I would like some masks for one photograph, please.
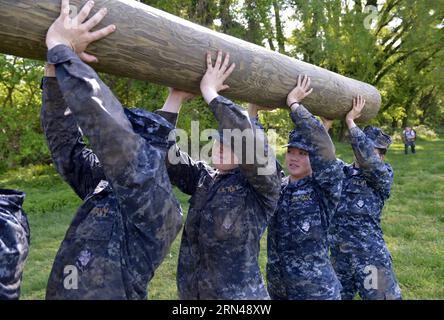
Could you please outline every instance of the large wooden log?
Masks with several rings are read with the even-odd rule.
[[[205,53],[209,50],[222,50],[230,53],[237,67],[227,83],[232,87],[224,93],[227,97],[264,105],[279,107],[285,106],[286,96],[296,83],[296,79],[299,74],[307,74],[312,78],[313,94],[303,102],[313,114],[334,118],[342,118],[351,107],[352,98],[361,93],[367,101],[367,107],[360,121],[371,119],[376,115],[380,107],[381,97],[377,89],[368,84],[336,74],[327,70],[286,56],[230,36],[216,32],[138,2],[129,0],[117,0],[113,1],[97,0],[94,12],[99,8],[106,6],[110,12],[99,27],[112,23],[117,25],[117,31],[109,37],[91,46],[90,52],[99,56],[100,63],[94,66],[97,70],[116,75],[149,81],[193,92],[198,92],[201,78],[205,70]],[[44,60],[46,56],[45,37],[46,31],[60,13],[60,0],[0,0],[0,52],[28,58]],[[86,1],[75,0],[70,3],[80,9]]]

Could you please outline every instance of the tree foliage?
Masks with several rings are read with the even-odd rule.
[[[381,112],[372,122],[393,131],[405,125],[425,125],[434,129],[444,123],[444,1],[436,0],[417,1],[407,0],[188,0],[143,0],[144,3],[205,26],[266,47],[347,76],[375,85],[381,92],[383,99]],[[0,170],[13,166],[39,162],[49,162],[50,158],[41,132],[39,116],[41,94],[39,86],[43,70],[43,63],[0,54]],[[124,105],[154,110],[161,107],[167,93],[167,89],[154,84],[103,74],[104,79]],[[210,111],[202,100],[195,100],[186,105],[179,122],[180,127],[190,131],[190,120],[200,120],[201,128],[215,127],[215,123]],[[276,128],[283,138],[291,127],[286,110],[279,110],[263,115],[263,120],[268,128]],[[334,132],[338,135],[344,130],[342,124],[336,123]]]

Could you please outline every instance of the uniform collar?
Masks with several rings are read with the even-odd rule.
[[[283,179],[282,186],[292,188],[299,188],[311,181],[312,177],[311,175],[309,176],[308,176],[296,181],[290,181],[290,177],[288,176]]]
[[[155,113],[149,112],[143,109],[135,108],[132,109],[124,108],[124,112],[128,119],[132,125],[134,132],[146,140],[153,144],[160,147],[164,147],[168,148],[176,142],[174,141],[170,141],[169,136],[171,131],[174,130],[174,126],[171,123],[161,116]]]
[[[234,176],[232,175],[240,174],[240,167],[233,169],[229,171],[222,173],[218,170],[215,171],[215,173],[214,178],[219,180],[224,179],[227,177]]]

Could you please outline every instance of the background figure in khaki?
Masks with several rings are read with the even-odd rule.
[[[409,146],[411,149],[412,154],[416,154],[416,137],[417,139],[416,131],[411,127],[406,127],[402,134],[402,138],[404,143],[405,150],[404,151],[406,155],[407,155],[409,151]]]

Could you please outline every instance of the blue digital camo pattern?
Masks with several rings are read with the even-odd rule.
[[[370,125],[365,127],[363,131],[365,135],[366,135],[368,139],[367,141],[371,142],[375,148],[384,149],[388,149],[392,142],[392,141],[391,137],[387,134],[386,134],[379,128]]]
[[[260,269],[258,260],[260,248],[260,240],[275,209],[280,187],[280,178],[275,169],[275,158],[272,154],[256,152],[253,164],[242,163],[239,168],[225,174],[220,173],[201,161],[195,161],[177,148],[176,152],[181,161],[177,164],[168,164],[168,170],[171,181],[185,193],[191,195],[190,206],[182,237],[177,274],[177,282],[180,299],[269,299]],[[219,124],[219,131],[223,129],[256,129],[249,133],[258,137],[257,143],[267,145],[263,131],[254,126],[243,109],[220,95],[209,104]],[[263,166],[265,155],[270,156],[269,160],[275,170],[266,176],[258,173]],[[245,147],[234,151],[240,160],[245,158]],[[170,121],[176,123],[173,116]]]
[[[258,117],[250,117],[250,120],[252,124],[258,128],[263,131],[265,130],[263,126],[260,122]],[[276,168],[278,175],[282,178],[286,177],[285,176],[285,173],[283,168],[280,162],[276,159]]]
[[[292,183],[287,176],[283,181],[277,210],[270,223],[268,231],[268,257],[267,270],[268,290],[272,299],[310,300],[319,299],[340,299],[340,284],[336,276],[329,258],[327,233],[331,217],[339,201],[343,176],[340,163],[336,160],[334,147],[330,138],[321,123],[302,106],[298,106],[296,110],[291,113],[291,117],[296,126],[297,134],[290,135],[289,145],[296,136],[299,145],[303,144],[309,152],[313,175]]]
[[[84,202],[77,212],[67,232],[58,252],[49,278],[46,299],[146,299],[148,283],[168,252],[181,227],[182,217],[180,206],[172,190],[165,164],[168,147],[168,134],[173,128],[169,122],[158,115],[137,109],[125,111],[109,89],[92,69],[84,63],[66,46],[57,46],[48,52],[48,61],[56,66],[57,78],[44,78],[43,85],[42,124],[54,162],[59,173]],[[87,148],[78,127],[83,131],[93,150]]]
[[[393,179],[393,171],[390,165],[383,162],[374,152],[374,135],[367,135],[357,127],[350,130],[351,143],[359,169],[353,165],[344,165],[343,170],[345,174],[341,199],[333,219],[330,234],[332,262],[343,287],[342,294],[342,299],[353,299],[357,292],[364,299],[401,299],[401,293],[393,269],[391,256],[384,241],[381,226],[381,214],[385,201],[389,198]]]
[[[296,148],[304,150],[308,152],[314,152],[313,148],[312,150],[312,145],[308,139],[309,138],[303,134],[305,133],[298,129],[294,129],[289,133],[288,144],[283,147],[289,147]]]
[[[22,275],[29,250],[30,238],[30,232],[27,217],[22,208],[23,203],[25,196],[23,192],[12,190],[0,189],[0,300],[17,300],[20,296],[20,290]]]

